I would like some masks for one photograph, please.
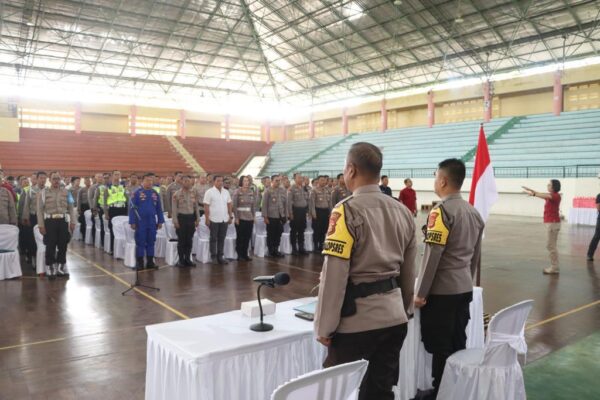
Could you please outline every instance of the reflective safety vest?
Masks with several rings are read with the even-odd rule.
[[[160,186],[153,186],[153,189],[159,194],[160,194],[161,190]]]
[[[126,206],[127,199],[125,193],[126,193],[125,188],[121,185],[116,186],[114,185],[108,189],[108,197],[107,195],[106,205],[110,207],[122,207]]]
[[[104,191],[106,190],[106,186],[102,185],[97,188],[98,192],[98,200],[97,202],[100,207],[104,207],[105,203],[104,198]]]

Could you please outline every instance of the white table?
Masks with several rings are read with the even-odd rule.
[[[569,224],[590,225],[595,227],[598,215],[598,210],[594,208],[571,208],[569,211],[569,215],[568,220]]]
[[[277,304],[277,314],[265,317],[265,321],[276,326],[272,332],[260,333],[249,331],[249,325],[257,320],[247,317],[236,311],[187,320],[159,324],[146,327],[148,335],[146,385],[146,400],[178,399],[176,400],[267,400],[272,392],[281,384],[302,374],[321,368],[326,353],[325,348],[316,342],[313,331],[313,323],[296,318],[292,308],[314,299],[298,299]],[[400,357],[400,379],[395,398],[405,400],[414,396],[417,388],[425,389],[431,386],[431,357],[427,355],[420,340],[419,314],[409,323],[407,336]],[[471,321],[467,329],[468,347],[483,347],[483,309],[481,289],[476,287],[471,305]]]

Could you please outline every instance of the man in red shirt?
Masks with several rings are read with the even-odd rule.
[[[558,274],[559,272],[558,252],[556,244],[561,225],[560,212],[561,195],[559,193],[561,189],[561,184],[559,180],[552,179],[547,185],[548,193],[540,193],[526,187],[522,187],[530,196],[537,197],[545,200],[544,213],[544,224],[546,225],[548,234],[547,245],[547,250],[549,251],[550,255],[551,266],[543,270],[543,274]]]
[[[399,195],[398,200],[408,208],[415,217],[417,216],[417,212],[416,193],[414,189],[412,189],[413,184],[412,179],[408,178],[404,180],[405,188],[400,191]]]

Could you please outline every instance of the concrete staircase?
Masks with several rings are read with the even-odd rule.
[[[205,173],[205,171],[193,156],[185,148],[175,137],[171,136],[164,136],[168,141],[173,149],[181,156],[186,163],[194,172],[199,174],[201,173]]]

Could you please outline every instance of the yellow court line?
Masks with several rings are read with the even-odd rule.
[[[525,329],[526,331],[548,323],[564,317],[578,312],[588,308],[593,307],[600,304],[600,300],[596,301],[577,308],[571,310],[557,315],[547,319],[528,326]]]
[[[59,338],[41,341],[35,342],[25,343],[21,344],[2,347],[0,347],[0,351],[18,348],[30,346],[34,345],[38,345],[57,342],[66,340],[68,338],[64,337],[63,338]]]
[[[134,286],[133,290],[138,293],[157,304],[170,311],[178,316],[183,319],[190,319],[190,317],[177,310],[147,293],[141,290]],[[83,260],[121,283],[128,288],[132,286],[127,282],[118,276],[107,270],[98,264],[84,257],[78,253],[72,250],[68,252],[72,253]]]

